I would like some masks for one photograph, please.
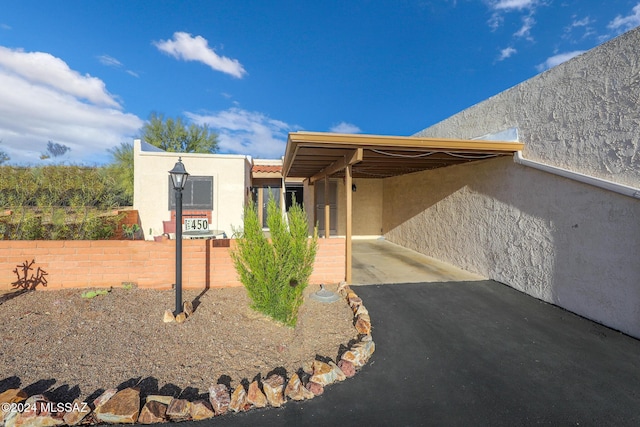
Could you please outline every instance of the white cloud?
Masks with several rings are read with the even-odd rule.
[[[533,15],[538,7],[543,4],[541,0],[485,0],[485,2],[489,8],[493,13],[488,22],[490,27],[494,30],[501,26],[504,21],[504,14],[512,12],[516,12],[527,11],[528,15],[523,17],[523,25],[515,34],[515,36],[530,39],[530,31],[535,23]]]
[[[48,140],[71,147],[68,157],[71,162],[99,163],[107,160],[108,156],[106,150],[132,138],[144,123],[137,116],[122,112],[120,104],[106,90],[104,82],[94,77],[84,76],[68,67],[64,61],[49,54],[40,52],[29,53],[0,47],[0,131],[1,149],[9,154],[12,163],[37,163],[41,152],[45,152]]]
[[[97,57],[100,63],[104,65],[116,68],[120,68],[123,64],[120,61],[113,57],[105,54],[106,55],[101,55]]]
[[[47,86],[56,91],[63,92],[76,97],[85,99],[95,104],[119,108],[121,106],[112,95],[107,92],[104,82],[89,75],[83,75],[69,68],[65,62],[47,53],[39,52],[25,52],[21,50],[14,50],[0,46],[0,66],[4,72],[13,74],[35,85]]]
[[[575,51],[558,54],[548,58],[545,62],[536,66],[537,70],[541,72],[556,66],[573,58],[585,52],[585,51],[581,50],[577,50],[579,51]]]
[[[501,50],[500,55],[497,61],[501,61],[506,59],[517,53],[516,49],[512,47],[508,47]]]
[[[357,126],[353,124],[345,122],[340,122],[330,128],[330,132],[338,133],[351,134],[360,133],[361,129]]]
[[[7,24],[2,23],[1,25],[0,23],[0,28],[4,30],[10,30],[13,28]]]
[[[208,125],[210,129],[216,132],[219,138],[219,152],[226,153],[247,154],[259,158],[280,158],[284,153],[287,140],[288,132],[298,130],[299,128],[278,120],[272,119],[262,113],[249,111],[238,108],[230,108],[230,109],[209,114],[184,113],[190,120],[199,125]]]
[[[514,36],[527,39],[528,40],[533,40],[530,33],[533,26],[536,22],[534,18],[530,15],[522,18],[523,25],[514,35]]]
[[[489,2],[490,9],[491,8],[498,11],[509,11],[516,10],[529,9],[535,7],[539,2],[539,0],[493,0]]]
[[[615,18],[608,24],[608,28],[615,31],[619,34],[629,30],[636,27],[640,25],[640,2],[637,5],[633,7],[631,15],[623,16],[619,15]]]
[[[175,32],[172,40],[163,40],[153,43],[159,50],[166,53],[175,58],[187,61],[196,61],[204,63],[216,71],[220,71],[231,75],[237,78],[241,78],[247,73],[238,60],[220,56],[211,48],[208,45],[208,41],[201,36],[194,37],[190,34],[183,32]]]

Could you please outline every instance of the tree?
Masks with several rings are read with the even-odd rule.
[[[44,160],[52,158],[56,158],[62,156],[72,149],[64,144],[55,143],[51,141],[48,141],[47,146],[47,152],[42,154],[39,159]]]
[[[218,149],[218,143],[217,136],[214,132],[210,131],[206,124],[201,126],[192,123],[187,127],[179,116],[177,119],[167,118],[166,120],[162,114],[152,113],[149,119],[144,125],[142,129],[142,138],[145,142],[169,152],[204,153],[215,153]]]
[[[1,165],[6,162],[10,161],[10,158],[6,152],[2,150],[0,150],[0,165]],[[0,142],[1,144],[2,140],[0,140]]]
[[[112,161],[107,167],[107,171],[115,181],[119,192],[125,200],[124,205],[133,205],[134,181],[134,164],[133,147],[131,143],[123,142],[120,145],[108,150],[112,157]]]

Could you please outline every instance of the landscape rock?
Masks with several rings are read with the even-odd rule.
[[[191,301],[185,301],[183,304],[183,310],[187,317],[190,317],[193,313],[193,306]]]
[[[140,391],[136,388],[127,388],[118,392],[105,403],[94,410],[97,421],[118,424],[131,424],[137,421],[140,410]]]
[[[175,319],[176,323],[180,324],[184,323],[187,319],[185,312],[181,312],[175,316]]]
[[[147,403],[153,401],[161,403],[167,406],[170,404],[173,399],[173,397],[172,396],[154,395],[150,395],[146,397],[146,401]]]
[[[94,411],[96,410],[103,405],[117,393],[117,389],[113,388],[105,390],[100,396],[98,396],[95,400],[94,398],[93,405]]]
[[[90,412],[90,410],[83,400],[75,399],[72,403],[71,410],[63,414],[63,419],[64,423],[70,426],[74,426],[80,424],[87,416]]]
[[[355,326],[356,330],[361,334],[366,334],[364,335],[370,334],[371,330],[371,320],[369,315],[367,314],[361,314],[357,316]]]
[[[166,413],[168,405],[163,403],[156,400],[149,400],[147,397],[147,401],[139,414],[138,423],[144,424],[148,424],[161,423],[166,421]]]
[[[263,408],[267,406],[267,401],[266,397],[259,387],[258,381],[253,381],[249,386],[247,394],[247,402],[258,408]]]
[[[335,381],[343,381],[347,378],[341,368],[332,361],[327,362],[332,368],[334,372],[335,376]]]
[[[190,415],[192,420],[196,421],[208,419],[212,418],[215,415],[210,403],[203,400],[199,400],[191,403],[190,408]]]
[[[373,341],[362,341],[356,344],[349,350],[342,355],[341,359],[351,362],[357,368],[362,367],[368,360],[375,350],[375,345]]]
[[[273,407],[280,407],[285,401],[283,392],[285,379],[281,375],[275,374],[271,374],[267,379],[263,381],[263,390],[269,404]]]
[[[50,415],[36,415],[32,412],[13,415],[5,420],[5,427],[49,427],[62,425],[64,422],[62,418]]]
[[[307,384],[306,389],[310,391],[314,396],[318,396],[324,393],[324,389],[323,385],[316,383],[310,380]]]
[[[365,306],[364,305],[360,305],[357,309],[355,313],[355,316],[358,316],[362,314],[366,314],[368,315],[369,313]]]
[[[251,407],[247,400],[247,394],[243,386],[239,385],[234,391],[231,395],[231,401],[229,405],[229,409],[235,412],[245,411]]]
[[[163,320],[164,323],[169,323],[175,321],[175,318],[171,310],[167,309],[164,313]]]
[[[221,415],[227,412],[230,404],[230,394],[228,389],[226,385],[222,384],[217,384],[209,387],[209,400],[216,415]]]
[[[171,401],[166,410],[166,415],[170,420],[175,421],[184,421],[189,419],[190,415],[190,402],[185,399],[175,399],[174,397]]]
[[[290,379],[285,388],[285,396],[293,400],[299,401],[313,398],[315,395],[304,387],[297,373],[290,378]]]
[[[0,394],[0,404],[5,403],[18,403],[22,402],[27,399],[28,395],[24,391],[20,389],[10,389]],[[6,411],[0,411],[0,425],[4,419],[9,417],[10,412]]]
[[[20,389],[10,389],[0,394],[0,403],[18,403],[23,401],[27,399],[28,395],[24,391]]]
[[[350,378],[354,376],[356,372],[356,369],[352,362],[342,359],[338,362],[338,366],[347,378]]]
[[[316,360],[313,363],[313,374],[309,380],[310,381],[318,384],[324,386],[331,384],[337,381],[337,374],[329,364]]]

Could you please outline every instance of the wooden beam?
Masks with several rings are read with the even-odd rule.
[[[363,148],[357,148],[349,153],[344,155],[341,159],[337,160],[310,178],[310,180],[312,183],[320,179],[330,176],[335,173],[344,169],[349,166],[362,161],[363,157]]]
[[[345,280],[348,284],[352,284],[352,165],[348,165],[345,169],[345,183],[346,205],[346,224],[345,247]]]

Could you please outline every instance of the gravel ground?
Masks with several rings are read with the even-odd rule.
[[[309,299],[309,293],[319,290],[318,286],[308,286],[296,328],[285,327],[249,309],[249,300],[244,287],[213,289],[204,292],[184,291],[184,300],[193,301],[195,312],[184,324],[162,323],[164,310],[175,308],[175,293],[171,291],[132,289],[113,289],[107,294],[88,299],[81,297],[83,290],[38,291],[25,293],[5,300],[0,306],[3,321],[0,327],[0,391],[19,386],[30,394],[45,393],[55,401],[70,401],[75,398],[90,400],[106,388],[138,385],[143,395],[156,393],[193,399],[206,393],[210,385],[223,381],[234,388],[243,380],[250,381],[258,375],[263,377],[276,368],[285,369],[288,377],[317,356],[328,357],[335,361],[341,347],[357,336],[352,313],[344,300],[328,304]]]

